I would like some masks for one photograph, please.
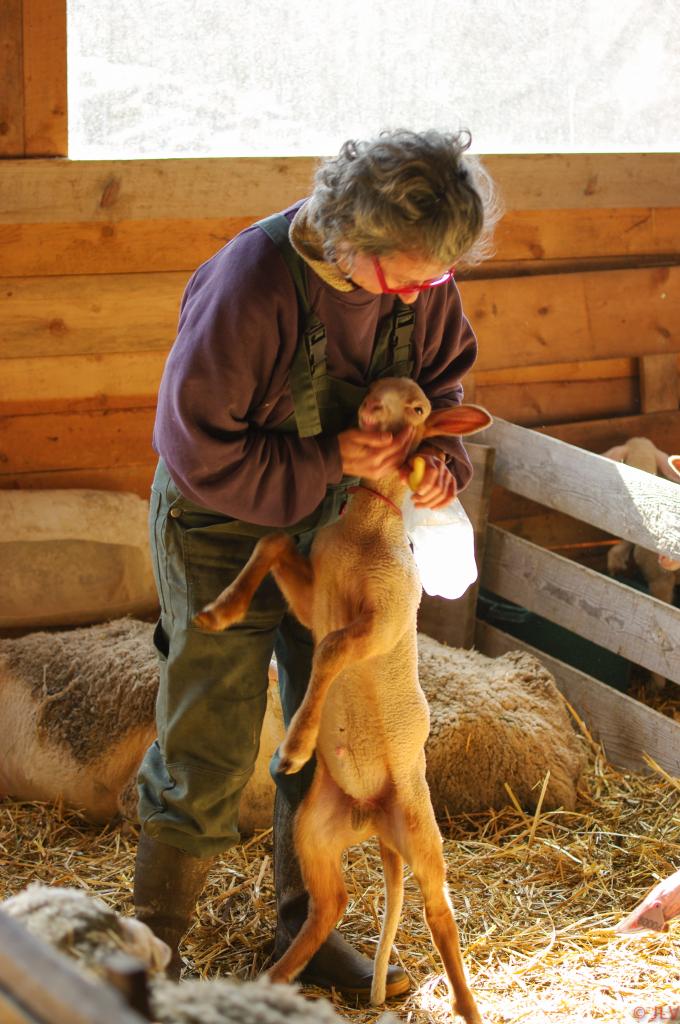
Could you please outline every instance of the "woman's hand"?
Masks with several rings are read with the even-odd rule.
[[[403,465],[413,441],[414,432],[412,427],[407,427],[396,434],[385,432],[369,432],[356,429],[351,429],[341,432],[338,436],[343,473],[350,476],[356,476],[372,480],[378,480]]]
[[[456,481],[442,458],[438,456],[421,451],[417,454],[425,461],[425,469],[421,481],[412,495],[413,507],[436,509],[444,507],[455,499],[457,491]],[[408,463],[400,469],[400,474],[403,481],[407,482],[412,470]]]

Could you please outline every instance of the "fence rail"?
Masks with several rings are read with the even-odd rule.
[[[603,457],[557,439],[499,419],[491,427],[477,435],[475,439],[496,449],[494,481],[513,492],[607,531],[615,536],[680,559],[680,491],[677,484]]]
[[[680,610],[498,527],[488,524],[480,575],[483,587],[502,597],[680,685]],[[593,525],[614,536],[680,558],[680,490],[677,484],[612,461],[565,442],[498,419],[474,439],[495,449],[494,481],[513,492]],[[549,668],[561,690],[605,750],[612,763],[624,769],[649,770],[650,758],[673,777],[680,774],[680,725],[656,711],[502,631],[478,620],[474,639],[479,649],[493,657],[512,649],[529,650]]]

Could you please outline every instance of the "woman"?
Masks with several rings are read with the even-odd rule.
[[[246,562],[258,537],[276,527],[290,532],[306,553],[318,528],[338,515],[355,478],[376,479],[403,463],[412,435],[366,434],[355,428],[355,413],[369,383],[378,376],[407,375],[418,381],[436,408],[462,401],[461,379],[476,358],[476,340],[463,314],[453,277],[454,265],[479,259],[495,216],[491,183],[482,168],[467,153],[470,135],[398,131],[364,142],[346,142],[338,156],[320,165],[310,197],[242,232],[194,273],[182,300],[178,333],[161,381],[153,444],[160,457],[152,489],[151,536],[161,613],[155,636],[161,668],[157,740],[147,752],[139,776],[141,835],[135,874],[136,914],[174,949],[172,972],[179,976],[179,946],[214,857],[238,841],[238,800],[255,763],[266,701],[268,664],[275,651],[286,725],[302,700],[311,664],[311,636],[291,615],[271,578],[262,583],[245,621],[221,635],[191,627],[193,616],[222,590]],[[313,762],[296,776],[277,777],[274,829],[274,869],[278,918],[273,957],[280,957],[306,917],[306,898],[292,844],[292,818],[313,772]],[[301,977],[304,981],[368,997],[373,966],[334,931]],[[426,470],[414,502],[432,509],[447,504],[470,479],[471,467],[460,440],[443,439],[425,448]],[[403,993],[409,984],[401,968],[392,967],[387,995]]]

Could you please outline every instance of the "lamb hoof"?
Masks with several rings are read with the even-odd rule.
[[[204,609],[195,616],[192,621],[192,625],[203,630],[211,632],[219,632],[224,628],[217,613],[208,609]]]
[[[302,759],[300,758],[288,757],[282,756],[279,763],[277,770],[279,773],[288,775],[295,774],[301,770],[309,759],[309,758]]]

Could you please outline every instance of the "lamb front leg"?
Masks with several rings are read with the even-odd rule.
[[[286,581],[284,592],[294,614],[303,624],[308,626],[311,612],[313,579],[313,570],[308,558],[300,553],[291,537],[283,532],[265,535],[258,543],[248,561],[234,581],[211,603],[195,616],[193,624],[203,629],[215,632],[223,630],[243,619],[257,589],[271,570],[278,582]]]

